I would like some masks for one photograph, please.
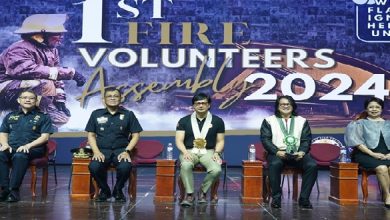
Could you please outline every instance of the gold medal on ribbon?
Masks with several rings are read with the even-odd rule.
[[[198,148],[199,149],[204,149],[206,146],[207,145],[207,141],[204,139],[200,138],[196,138],[193,142],[194,147]]]

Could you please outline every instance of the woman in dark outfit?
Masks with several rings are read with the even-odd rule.
[[[390,209],[390,194],[389,190],[390,186],[390,139],[390,121],[382,118],[382,112],[384,108],[384,102],[380,99],[374,97],[365,101],[364,106],[365,110],[356,121],[349,123],[346,129],[344,138],[347,145],[356,148],[352,157],[353,161],[358,163],[362,167],[370,169],[374,169],[382,190],[385,207]]]

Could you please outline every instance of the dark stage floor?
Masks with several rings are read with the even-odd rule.
[[[241,168],[228,168],[227,191],[222,190],[222,180],[219,190],[219,201],[217,205],[196,205],[191,208],[181,208],[178,203],[160,204],[154,204],[153,200],[155,189],[155,168],[138,168],[138,189],[136,202],[118,203],[114,202],[96,203],[92,201],[70,201],[69,196],[68,183],[70,166],[59,166],[57,170],[58,174],[58,184],[55,185],[52,167],[50,167],[48,197],[46,201],[41,201],[41,193],[39,187],[37,200],[33,201],[31,197],[29,170],[21,190],[22,201],[14,204],[0,203],[0,219],[50,219],[54,220],[71,219],[139,219],[143,220],[158,219],[235,219],[331,219],[369,219],[373,220],[384,219],[390,219],[390,210],[386,210],[381,202],[376,179],[373,175],[369,177],[369,202],[367,206],[360,204],[356,206],[341,206],[328,201],[329,189],[329,171],[319,171],[320,194],[314,186],[311,198],[314,208],[313,210],[300,210],[297,203],[292,200],[288,192],[286,182],[284,186],[284,193],[281,210],[272,210],[267,204],[246,205],[240,204],[241,180]],[[201,174],[196,176],[197,188],[199,187],[200,181],[203,177]],[[359,199],[363,198],[359,187]],[[40,188],[40,178],[37,184]]]

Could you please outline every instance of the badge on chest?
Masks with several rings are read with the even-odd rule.
[[[101,116],[103,117],[98,117],[97,120],[98,125],[99,124],[103,124],[107,123],[108,119],[107,117]]]

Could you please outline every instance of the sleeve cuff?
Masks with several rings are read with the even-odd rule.
[[[72,76],[72,80],[76,72],[74,68],[70,67],[69,69],[71,70]]]
[[[58,74],[58,69],[55,67],[50,67],[49,70],[49,79],[53,80],[57,80]]]
[[[60,88],[56,88],[56,94],[65,94],[65,91],[64,90]]]

